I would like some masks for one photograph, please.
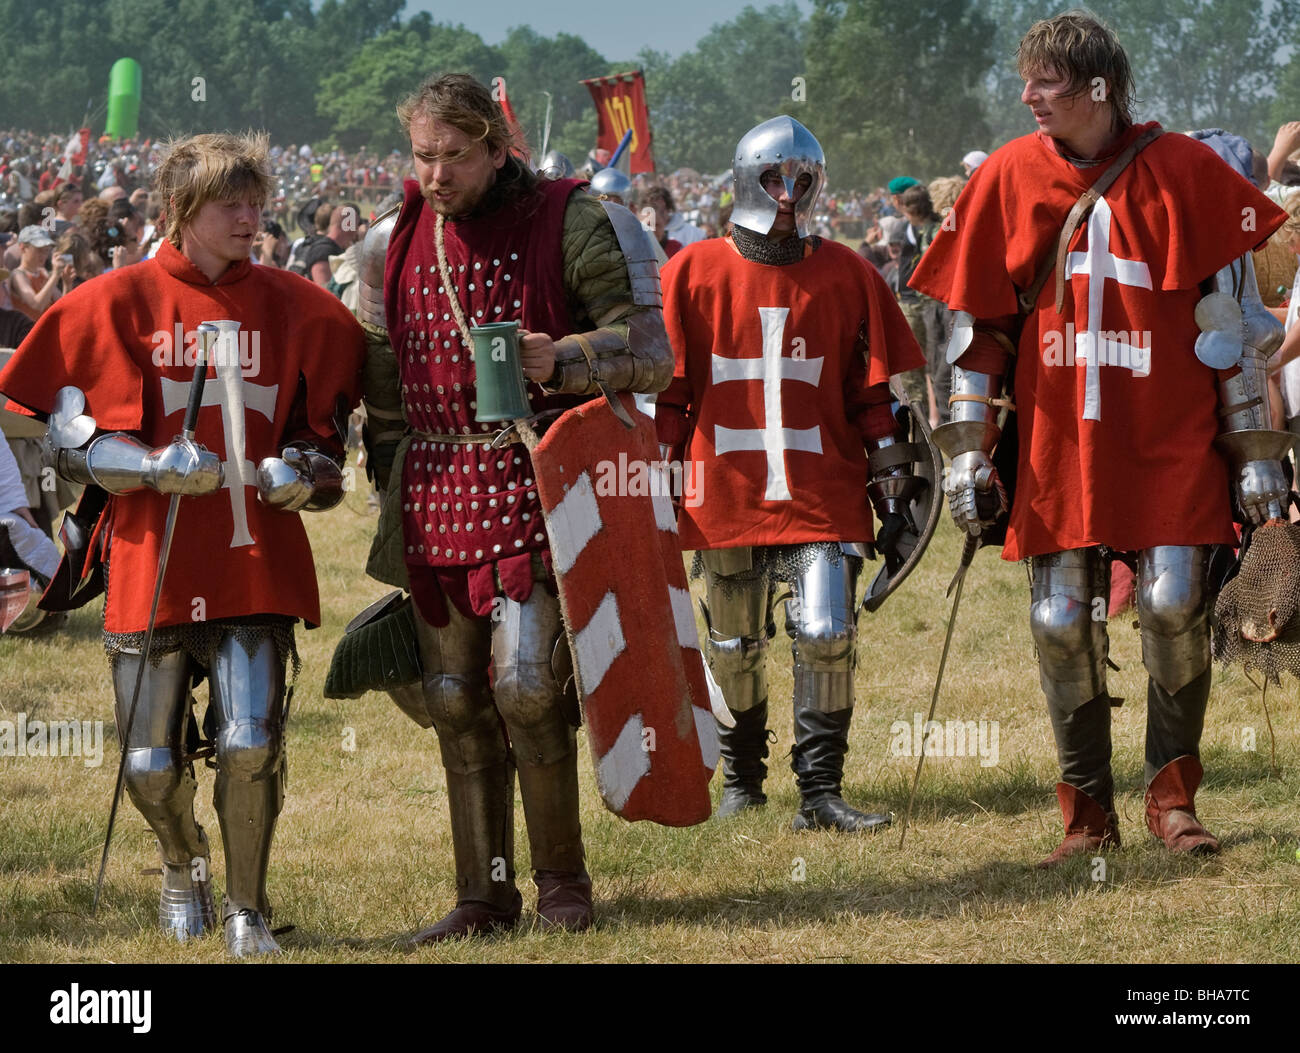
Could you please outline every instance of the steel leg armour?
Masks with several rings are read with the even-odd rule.
[[[1106,623],[1110,568],[1098,547],[1063,551],[1033,558],[1033,580],[1031,602],[1031,629],[1038,655],[1041,685],[1046,697],[1066,795],[1057,790],[1066,824],[1067,842],[1043,862],[1050,866],[1070,853],[1072,803],[1080,792],[1098,813],[1108,815],[1113,807],[1113,777],[1111,767],[1111,705],[1105,679],[1108,638]],[[1093,838],[1101,837],[1100,827],[1088,829]]]
[[[425,703],[433,719],[446,776],[455,862],[458,906],[478,902],[493,911],[518,913],[513,851],[514,768],[485,676],[490,662],[491,632],[487,619],[468,619],[449,603],[449,624],[441,629],[429,625],[417,612],[416,625],[424,671]],[[435,933],[430,929],[416,939],[439,939],[462,932]]]
[[[1211,680],[1206,570],[1209,553],[1207,547],[1163,546],[1146,549],[1139,554],[1137,602],[1142,633],[1143,661],[1149,673],[1145,780],[1149,785],[1164,767],[1179,757],[1198,758]]]
[[[208,839],[195,821],[193,803],[197,785],[191,767],[182,759],[190,680],[190,659],[181,651],[163,656],[157,667],[146,665],[127,751],[124,779],[129,795],[158,838],[164,868],[159,914],[161,927],[181,941],[215,927],[216,921],[210,883]],[[118,728],[125,729],[140,660],[139,653],[123,652],[112,664]]]
[[[706,618],[709,628],[706,659],[732,713],[742,713],[765,703],[767,699],[766,656],[769,641],[770,587],[766,579],[750,580],[735,576],[750,569],[750,548],[705,551],[703,555],[706,587]]]
[[[770,615],[770,587],[766,579],[750,580],[735,576],[751,570],[753,550],[747,548],[703,552],[707,600],[705,612],[709,630],[706,651],[709,667],[736,722],[733,729],[717,724],[724,779],[722,796],[716,814],[719,819],[748,808],[763,806],[767,799],[761,788],[767,772],[768,740],[768,694],[766,670]]]
[[[1165,691],[1173,695],[1210,667],[1210,638],[1207,613],[1206,584],[1208,547],[1161,546],[1146,549],[1139,553],[1137,603],[1140,623],[1144,663],[1151,677]]]
[[[845,832],[874,831],[891,823],[890,815],[861,813],[842,800],[842,779],[854,700],[853,677],[856,638],[855,591],[861,560],[843,553],[836,563],[820,550],[813,562],[800,573],[793,584],[793,598],[787,606],[786,630],[792,638],[794,664],[794,744],[790,761],[801,793],[801,807],[793,822],[794,830],[833,829]]]
[[[832,713],[853,707],[853,674],[856,641],[855,592],[861,560],[842,554],[837,564],[820,552],[815,561],[802,572],[793,584],[794,597],[787,607],[786,631],[791,636],[794,661],[794,709],[812,708],[824,713]]]
[[[1106,619],[1109,571],[1098,548],[1067,550],[1034,558],[1030,621],[1038,656],[1042,688],[1053,711],[1066,716],[1106,691],[1105,671],[1108,646]]]
[[[223,910],[228,948],[237,956],[279,951],[265,922],[272,915],[265,885],[274,828],[284,800],[284,727],[285,667],[273,639],[264,638],[251,656],[232,633],[219,643],[210,673],[211,701],[216,713],[216,777],[213,801],[220,821],[226,857],[226,901]]]
[[[502,617],[493,625],[492,646],[496,705],[506,725],[517,770],[529,837],[532,869],[576,875],[584,872],[578,794],[576,731],[565,714],[561,687],[551,661],[564,631],[558,599],[538,583],[524,602],[506,601]]]

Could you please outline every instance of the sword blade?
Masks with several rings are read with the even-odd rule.
[[[901,830],[899,850],[903,849],[925,758],[925,744],[928,738],[928,728],[934,717],[953,636],[966,573],[978,548],[979,540],[978,536],[968,535],[965,541],[959,567],[948,590],[954,596],[937,675],[927,718],[922,727],[920,753]]]
[[[125,724],[120,737],[120,755],[108,824],[92,901],[91,917],[95,915],[102,890],[115,822],[124,782],[124,774],[130,739],[145,669],[150,657],[162,589],[173,539],[181,494],[172,494],[169,502],[151,606],[134,686]],[[217,333],[217,327],[208,322],[200,323],[201,343],[191,384],[191,392],[182,429],[184,441],[193,442],[206,376],[207,364],[212,341]]]

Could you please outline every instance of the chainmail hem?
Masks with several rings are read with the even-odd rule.
[[[833,566],[839,566],[845,555],[838,542],[811,542],[792,545],[757,546],[752,549],[752,566],[750,570],[731,575],[719,575],[715,582],[726,596],[752,588],[755,583],[765,581],[770,584],[794,582],[819,559],[823,558]],[[696,551],[692,564],[690,576],[693,581],[702,578],[705,572],[703,551]]]
[[[281,616],[258,616],[245,619],[228,619],[162,627],[155,630],[149,657],[150,664],[157,668],[164,656],[182,650],[206,671],[210,668],[218,647],[226,635],[232,635],[251,659],[266,638],[274,641],[279,659],[291,667],[292,673],[291,683],[296,682],[301,670],[301,660],[297,651],[294,627],[297,619]],[[105,651],[111,662],[123,653],[139,653],[144,646],[145,632],[116,633],[105,631],[103,637]]]

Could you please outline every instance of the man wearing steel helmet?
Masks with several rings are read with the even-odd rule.
[[[733,235],[688,245],[663,270],[666,327],[676,355],[674,381],[658,400],[659,440],[690,460],[707,485],[699,508],[685,501],[679,524],[683,548],[698,550],[707,591],[708,663],[735,718],[735,728],[720,728],[725,778],[719,816],[765,804],[768,696],[764,666],[777,583],[790,582],[794,594],[786,608],[786,629],[793,639],[795,741],[792,758],[802,802],[793,827],[867,832],[888,824],[890,816],[856,812],[840,796],[853,704],[856,586],[862,561],[873,541],[893,564],[906,515],[911,463],[894,445],[904,438],[892,411],[889,377],[923,365],[922,355],[891,293],[872,267],[851,250],[808,234],[808,222],[825,179],[824,156],[813,134],[789,117],[777,117],[750,130],[736,148]],[[881,518],[880,535],[873,533],[872,504]]]

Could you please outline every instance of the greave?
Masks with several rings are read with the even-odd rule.
[[[516,898],[513,837],[514,765],[508,758],[469,773],[460,773],[449,767],[445,769],[455,862],[458,905],[471,901],[487,904],[496,909],[507,910]]]
[[[269,918],[271,912],[265,885],[276,820],[283,804],[284,786],[283,721],[284,667],[272,638],[263,639],[251,657],[233,635],[227,635],[218,646],[211,673],[212,703],[216,708],[216,776],[213,800],[222,831],[226,862],[226,917],[241,910],[253,910]]]
[[[183,760],[183,735],[188,708],[190,661],[182,651],[163,656],[157,666],[146,665],[127,750],[125,780],[129,795],[158,839],[163,868],[158,920],[163,930],[182,942],[216,925],[215,909],[211,889],[208,839],[195,821],[193,804],[197,785],[190,765]],[[113,662],[118,728],[125,730],[141,658],[126,651]]]
[[[845,554],[834,562],[820,551],[815,560],[801,572],[793,584],[793,597],[787,605],[786,629],[791,638],[794,667],[794,709],[812,708],[828,714],[852,709],[854,701],[853,673],[855,662],[856,622],[854,607],[857,575],[862,560]]]
[[[1203,546],[1157,546],[1139,552],[1136,600],[1141,628],[1143,661],[1152,679],[1168,694],[1178,692],[1209,668],[1211,656],[1206,579],[1209,549]]]
[[[1109,568],[1097,547],[1064,551],[1033,557],[1030,621],[1040,668],[1040,682],[1052,713],[1069,713],[1106,692],[1106,664],[1108,641],[1106,618],[1109,587]]]
[[[506,727],[519,780],[530,845],[532,870],[576,875],[584,872],[579,808],[575,727],[568,720],[555,658],[558,650],[567,651],[559,602],[538,584],[525,601],[508,600],[492,629],[495,704]]]
[[[534,871],[550,871],[574,874],[584,872],[584,853],[579,815],[579,794],[577,768],[577,743],[569,756],[551,764],[535,765],[517,761],[517,770],[531,853],[531,866]]]

